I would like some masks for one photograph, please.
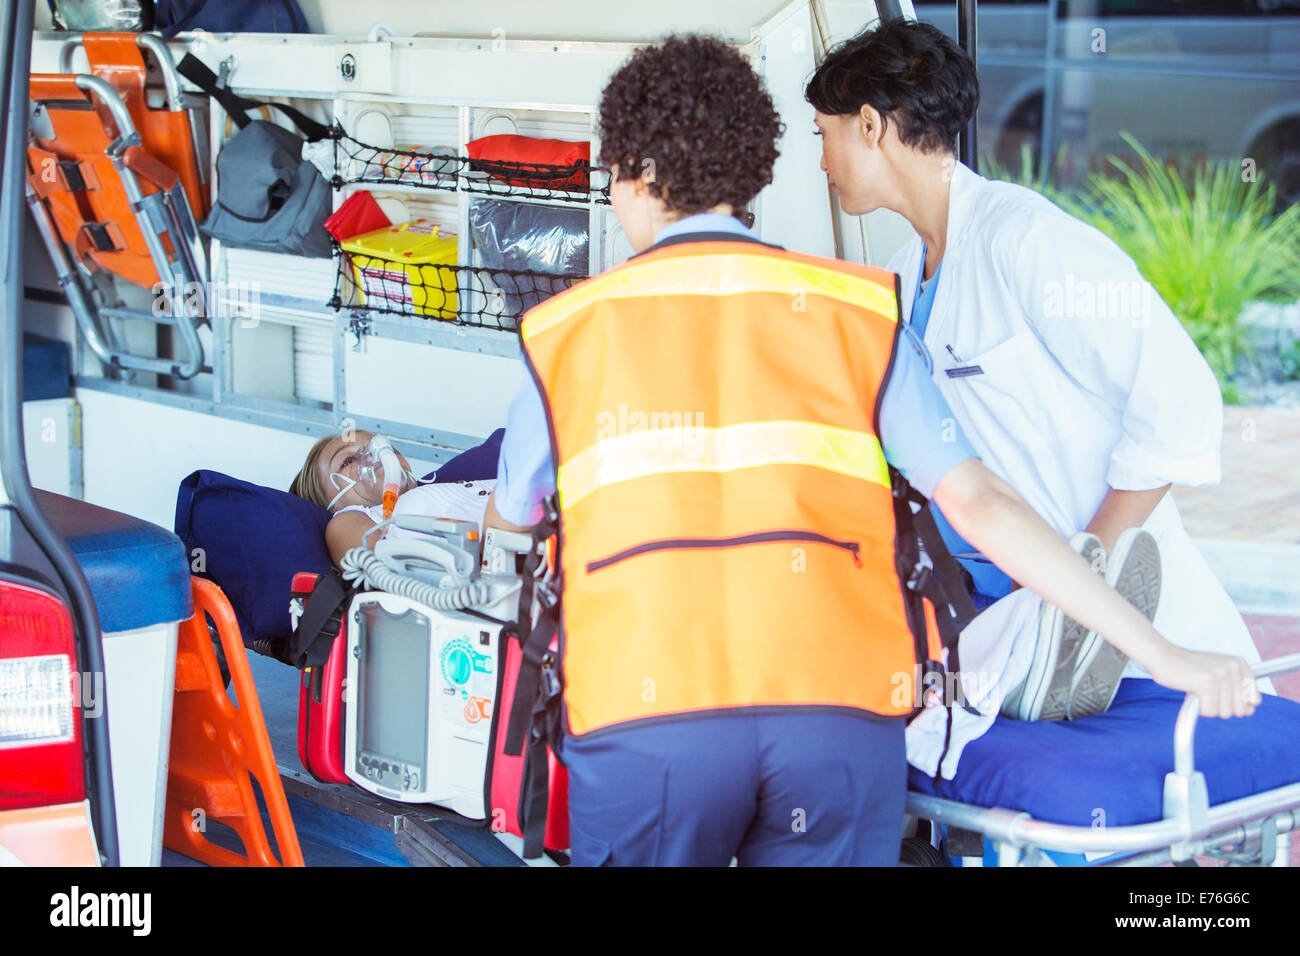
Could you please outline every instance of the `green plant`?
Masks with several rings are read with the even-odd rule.
[[[1133,258],[1140,272],[1182,321],[1230,397],[1228,385],[1244,343],[1238,319],[1246,304],[1261,300],[1293,300],[1300,292],[1300,206],[1292,206],[1274,217],[1275,191],[1272,185],[1244,181],[1240,167],[1234,163],[1204,164],[1192,171],[1189,187],[1175,170],[1156,159],[1127,132],[1123,138],[1138,155],[1136,166],[1115,157],[1107,157],[1120,176],[1091,175],[1080,196],[1050,196],[1067,210],[1106,233]]]
[[[1052,184],[1066,148],[1062,145],[1052,165],[1035,162],[1032,148],[1027,144],[1022,144],[1020,154],[1020,169],[1015,173],[990,153],[985,153],[979,162],[979,173],[988,179],[1010,182],[1038,192],[1050,200],[1059,204],[1063,194]]]
[[[1286,380],[1300,380],[1300,339],[1291,341],[1288,346],[1279,349],[1278,353],[1282,368],[1282,374]]]

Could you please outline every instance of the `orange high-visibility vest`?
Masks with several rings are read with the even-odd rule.
[[[561,662],[567,730],[575,736],[639,721],[697,716],[743,708],[815,708],[900,717],[912,711],[911,679],[927,643],[910,632],[896,557],[896,526],[889,471],[878,436],[878,412],[899,334],[896,276],[883,270],[778,250],[752,241],[709,240],[659,246],[532,309],[520,324],[524,353],[547,408],[560,516]]]

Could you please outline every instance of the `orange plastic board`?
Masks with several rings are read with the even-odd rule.
[[[305,866],[283,790],[235,615],[219,586],[195,576],[192,581],[195,616],[180,625],[168,784],[164,826],[164,846],[212,866]],[[211,842],[206,835],[208,826],[215,821],[236,831],[246,851],[245,856]],[[238,708],[226,693],[208,627],[209,618],[215,626],[226,659]],[[254,779],[262,792],[280,855],[277,859],[265,828],[253,786]]]

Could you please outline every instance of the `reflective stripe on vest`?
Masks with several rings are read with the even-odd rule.
[[[520,332],[525,341],[598,301],[687,293],[691,295],[726,296],[742,292],[767,292],[787,296],[810,289],[858,308],[868,309],[894,322],[897,308],[893,284],[845,271],[839,263],[819,263],[811,257],[754,257],[754,261],[736,261],[730,251],[695,254],[692,265],[698,273],[683,286],[680,266],[671,259],[657,258],[670,250],[664,250],[630,268],[617,269],[599,277],[599,283],[585,282],[531,310]],[[707,244],[714,247],[733,244]]]
[[[815,466],[890,487],[888,466],[876,435],[807,422],[770,421],[744,423],[718,428],[672,427],[636,432],[603,439],[559,467],[556,480],[562,506],[571,506],[601,486],[670,471],[722,471],[779,464],[798,464]]]
[[[561,514],[562,658],[568,731],[577,735],[654,719],[675,719],[742,708],[808,707],[901,716],[911,711],[915,652],[895,563],[895,522],[887,468],[877,433],[876,413],[898,333],[893,274],[746,243],[709,241],[666,246],[564,292],[526,314],[521,330],[525,356],[542,392],[551,430]]]

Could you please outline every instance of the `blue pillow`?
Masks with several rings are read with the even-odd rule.
[[[179,487],[175,519],[175,533],[185,544],[194,572],[215,582],[223,590],[237,616],[244,643],[287,635],[291,629],[289,599],[292,576],[299,571],[323,573],[333,566],[324,542],[324,529],[330,518],[329,512],[313,503],[283,491],[246,482],[215,471],[199,470],[186,477]],[[193,551],[202,548],[201,563]]]
[[[425,480],[433,478],[436,483],[463,481],[478,481],[496,478],[501,443],[505,432],[504,427],[495,431],[480,445],[465,451],[451,459],[434,472],[425,476]]]
[[[323,538],[330,512],[290,493],[244,481],[212,470],[198,470],[182,481],[178,494],[174,526],[176,535],[183,541],[194,572],[215,582],[222,589],[236,614],[245,643],[289,635],[290,630],[289,597],[293,575],[298,572],[323,573],[333,567]],[[451,459],[434,473],[436,482],[485,480],[496,477],[500,445],[505,429],[498,429],[483,443]],[[202,548],[202,563],[195,561],[194,548]]]

